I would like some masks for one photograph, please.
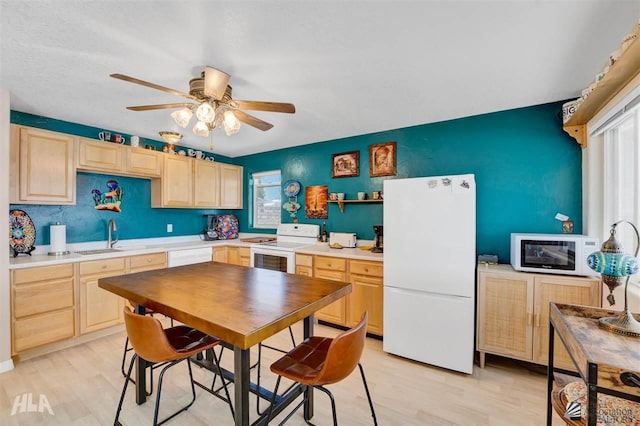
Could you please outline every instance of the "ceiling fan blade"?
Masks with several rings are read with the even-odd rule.
[[[144,111],[161,109],[182,108],[189,107],[193,105],[189,103],[172,103],[170,104],[157,104],[153,105],[135,106],[130,106],[126,108],[133,111]]]
[[[273,127],[273,125],[255,117],[238,110],[234,110],[233,113],[241,122],[259,129],[263,131],[267,131]]]
[[[223,97],[230,78],[230,75],[222,71],[206,65],[204,76],[204,94],[216,100],[221,100]]]
[[[162,86],[152,83],[131,77],[121,74],[111,74],[110,77],[114,78],[144,86],[176,95],[192,99],[197,101],[197,98],[187,93],[179,91]]]
[[[295,106],[290,103],[269,102],[263,101],[251,101],[233,100],[234,106],[240,109],[266,111],[272,112],[289,113],[295,113]]]

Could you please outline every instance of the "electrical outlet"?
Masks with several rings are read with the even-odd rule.
[[[173,225],[171,224],[167,224],[167,232],[169,233],[173,232]]]

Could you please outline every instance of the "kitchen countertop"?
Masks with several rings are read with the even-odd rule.
[[[106,241],[88,243],[68,244],[67,248],[71,253],[59,256],[48,256],[48,246],[39,246],[32,256],[20,255],[9,259],[9,269],[18,269],[45,266],[122,257],[148,254],[195,248],[223,246],[250,247],[253,243],[240,240],[242,239],[258,237],[273,237],[273,235],[249,234],[240,233],[240,239],[208,241],[201,240],[199,236],[195,236],[126,240],[115,245],[117,251],[106,253],[87,255],[78,254],[74,251],[84,250],[105,249]],[[309,246],[294,251],[295,253],[339,257],[359,260],[382,261],[383,257],[382,253],[374,253],[356,248],[331,249],[327,244]]]
[[[355,260],[378,261],[383,262],[383,253],[373,253],[368,250],[362,250],[359,248],[348,248],[336,249],[330,248],[328,244],[317,245],[305,247],[295,250],[295,253],[300,254],[318,255],[351,259]]]

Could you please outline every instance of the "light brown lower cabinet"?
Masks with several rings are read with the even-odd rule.
[[[112,293],[98,287],[98,280],[101,278],[125,274],[126,270],[126,257],[83,262],[79,263],[80,319],[80,333],[82,334],[95,331],[124,322],[123,314],[124,299]]]
[[[227,263],[237,265],[246,266],[250,266],[250,248],[246,247],[239,247],[227,246]]]
[[[15,355],[22,351],[69,338],[74,337],[75,333],[75,312],[76,302],[74,296],[74,269],[73,264],[65,264],[52,266],[14,270],[11,274],[12,340],[12,354]]]
[[[480,354],[480,366],[484,367],[486,353],[494,354],[544,365],[548,363],[549,309],[549,302],[600,307],[601,299],[601,282],[595,278],[528,273],[514,271],[510,265],[497,265],[488,267],[480,266],[478,271],[477,304],[477,349]],[[574,369],[573,364],[561,341],[555,338],[555,366],[567,369]]]
[[[375,261],[349,260],[345,258],[296,254],[296,274],[311,277],[350,282],[352,286],[352,293],[345,297],[318,311],[315,315],[317,319],[333,324],[349,327],[356,325],[366,310],[369,316],[367,332],[382,336],[383,330],[383,263]]]
[[[214,262],[216,262],[227,263],[228,255],[228,250],[227,252],[228,247],[224,246],[220,247],[213,247],[212,252],[212,257]]]

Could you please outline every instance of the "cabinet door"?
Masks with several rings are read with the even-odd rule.
[[[213,162],[200,160],[194,160],[194,207],[213,208],[219,206],[219,165]]]
[[[17,191],[11,191],[18,199],[11,199],[10,203],[71,205],[76,203],[75,166],[75,140],[73,136],[32,128],[20,127],[18,131],[12,132],[12,136],[19,137],[17,145],[17,152],[19,163]]]
[[[22,351],[69,338],[74,337],[75,331],[74,308],[63,309],[18,319],[14,322],[13,335],[13,345],[12,354],[16,354]]]
[[[159,177],[161,174],[163,154],[159,152],[151,150],[139,148],[128,148],[126,151],[125,168],[127,173],[148,177]]]
[[[119,145],[107,142],[96,141],[82,138],[79,140],[78,153],[78,169],[118,173],[123,173],[124,164],[123,157],[124,148]]]
[[[163,161],[163,170],[161,178],[152,180],[152,207],[193,207],[193,159],[187,157],[175,155],[165,155]]]
[[[535,279],[534,302],[534,362],[547,365],[548,361],[549,317],[549,302],[600,307],[600,284],[598,279],[575,277],[544,276],[537,275]],[[566,369],[575,369],[574,365],[560,339],[556,334],[554,346],[554,365]]]
[[[314,261],[316,268],[314,268],[314,277],[338,281],[347,281],[346,270],[346,260],[344,259],[319,256],[315,256]],[[346,325],[347,315],[347,296],[340,299],[316,312],[316,318],[321,320],[340,325]]]
[[[102,329],[123,322],[123,317],[124,299],[112,293],[98,287],[98,279],[101,277],[95,276],[96,277],[80,278],[80,333],[82,334]]]
[[[478,275],[477,344],[479,352],[487,352],[509,356],[532,361],[532,335],[533,297],[534,281],[532,276],[525,274],[492,273],[480,271]]]
[[[242,195],[243,191],[243,167],[221,163],[218,163],[220,170],[220,208],[237,209],[241,209],[243,205]]]
[[[367,331],[374,334],[382,336],[383,330],[383,281],[382,277],[351,274],[350,281],[353,287],[352,292],[348,297],[349,301],[348,317],[347,326],[351,327],[357,324],[364,312],[368,311],[368,322]]]
[[[228,250],[227,252],[228,247],[224,246],[226,247],[214,247],[213,250],[213,261],[217,262],[226,263],[228,262]]]

